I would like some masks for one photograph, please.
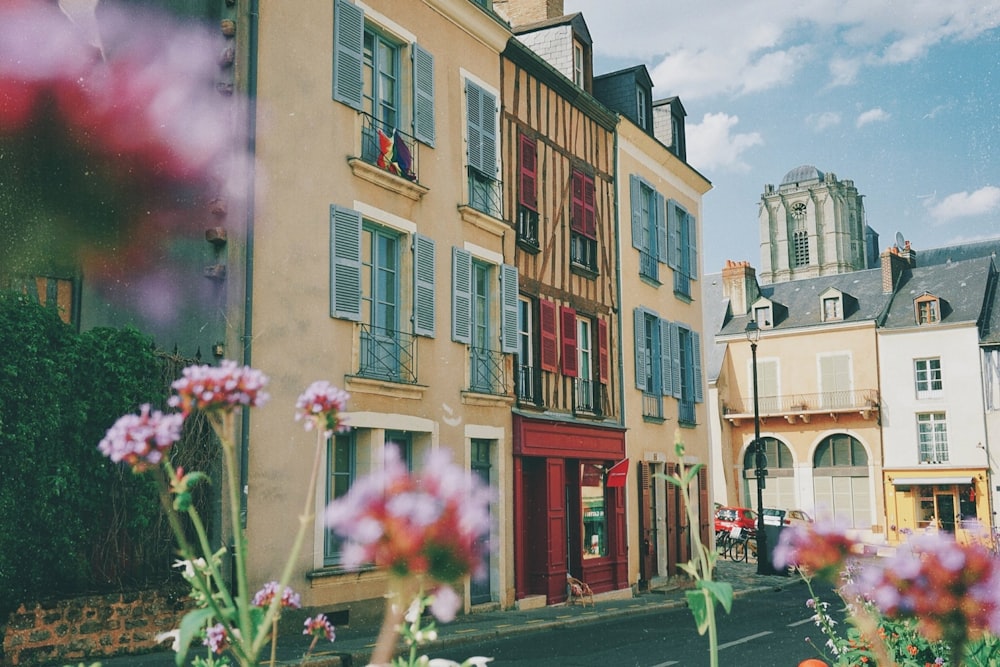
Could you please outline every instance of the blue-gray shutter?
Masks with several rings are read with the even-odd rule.
[[[334,6],[333,85],[333,99],[346,104],[359,111],[362,111],[363,81],[363,43],[364,21],[363,11],[346,0],[335,0]]]
[[[646,389],[645,381],[646,373],[646,359],[647,351],[645,347],[645,311],[641,308],[634,309],[634,328],[635,356],[635,379],[636,387],[643,390]]]
[[[466,81],[467,117],[468,165],[481,172],[483,171],[482,138],[483,133],[482,120],[483,90],[471,81]]]
[[[518,353],[518,272],[516,267],[508,264],[501,264],[501,305],[502,309],[501,326],[501,352],[506,353]]]
[[[657,249],[657,258],[659,263],[666,263],[668,254],[667,233],[667,225],[665,217],[665,197],[660,193],[655,191],[655,199],[654,203],[655,215],[655,225]]]
[[[361,242],[362,222],[361,213],[331,204],[330,211],[330,300],[331,317],[357,321],[361,321]]]
[[[641,182],[636,175],[630,175],[631,226],[632,240],[632,246],[637,249],[642,250],[644,233],[641,212],[641,201],[642,191]]]
[[[677,323],[671,322],[669,328],[671,368],[673,376],[672,381],[673,396],[678,399],[682,398],[681,363],[681,355],[679,335],[679,329]]]
[[[695,387],[694,394],[694,402],[699,403],[703,403],[703,381],[701,359],[701,345],[700,334],[690,330],[690,339],[692,343],[692,351],[693,357],[692,364]]]
[[[414,43],[412,47],[414,100],[413,134],[416,139],[433,147],[435,141],[434,100],[434,61],[431,53]]]
[[[453,246],[452,261],[452,339],[460,343],[471,344],[472,272],[472,257],[470,252]]]
[[[435,243],[433,239],[415,233],[413,242],[414,264],[414,293],[413,326],[414,334],[429,337],[435,337]]]
[[[673,359],[671,344],[670,324],[667,320],[661,319],[658,321],[659,327],[660,351],[660,376],[663,395],[670,396],[674,396],[674,384]]]
[[[680,233],[678,217],[678,208],[673,199],[667,201],[667,239],[668,245],[667,262],[670,267],[675,270],[680,267]]]
[[[685,220],[687,227],[687,248],[685,249],[688,254],[688,277],[692,279],[696,279],[698,275],[697,232],[696,220],[692,214],[685,214]]]
[[[481,89],[482,97],[482,116],[481,120],[482,136],[482,170],[484,174],[492,178],[497,176],[497,143],[496,132],[497,100],[493,94]]]

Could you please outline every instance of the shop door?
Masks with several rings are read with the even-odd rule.
[[[490,550],[488,546],[490,537],[487,533],[479,538],[483,552],[485,576],[481,579],[472,578],[470,586],[470,601],[472,605],[487,603],[492,600]],[[471,466],[473,474],[477,475],[484,485],[494,488],[491,484],[491,441],[475,439],[471,443]],[[493,526],[492,505],[490,511],[490,519],[491,533],[495,532]]]
[[[955,532],[956,523],[955,500],[953,492],[936,493],[937,516],[941,530],[951,533]]]
[[[655,526],[656,522],[656,499],[655,486],[652,479],[651,464],[639,461],[638,465],[640,526],[640,584],[644,589],[648,589],[650,580],[657,575],[657,538]]]

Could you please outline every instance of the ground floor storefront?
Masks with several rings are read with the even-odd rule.
[[[987,472],[986,468],[967,468],[929,471],[926,467],[884,470],[884,480],[889,542],[898,543],[913,533],[931,530],[940,530],[954,534],[959,541],[973,539],[973,531],[983,528],[990,532],[992,525]]]

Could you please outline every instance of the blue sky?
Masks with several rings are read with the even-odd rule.
[[[596,74],[645,63],[654,81],[656,99],[678,94],[687,111],[687,161],[714,184],[703,200],[704,272],[718,273],[727,259],[748,260],[759,269],[758,206],[765,184],[778,184],[789,170],[804,163],[853,181],[864,198],[868,224],[880,234],[880,247],[889,247],[898,231],[919,250],[958,242],[1000,237],[1000,0],[812,0],[795,4],[784,0],[699,0],[564,0],[566,13],[582,12],[594,41]]]

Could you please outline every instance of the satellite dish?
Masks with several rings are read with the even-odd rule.
[[[897,232],[895,236],[895,244],[898,249],[902,249],[905,245],[905,240],[901,232]]]

